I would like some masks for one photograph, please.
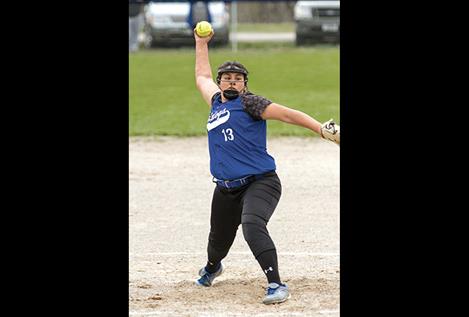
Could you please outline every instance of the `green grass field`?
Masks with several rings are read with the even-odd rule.
[[[266,33],[275,32],[295,32],[295,22],[286,22],[284,23],[238,23],[236,30],[239,32],[268,32]]]
[[[164,50],[148,50],[129,55],[129,136],[152,135],[172,135],[185,136],[206,135],[206,125],[209,109],[196,88],[194,78],[194,68],[195,58],[193,49],[168,49]],[[275,102],[304,112],[322,122],[332,118],[340,124],[339,107],[339,47],[317,47],[305,48],[283,47],[268,50],[260,48],[244,48],[240,46],[237,54],[228,49],[211,49],[210,54],[212,73],[216,76],[216,67],[227,60],[236,60],[244,64],[250,72],[248,85],[251,92],[261,95]],[[268,120],[268,135],[281,135],[312,136],[316,134],[304,128],[276,121]]]

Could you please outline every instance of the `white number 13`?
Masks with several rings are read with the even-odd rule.
[[[230,129],[223,129],[222,132],[224,134],[225,142],[229,140],[229,141],[233,141],[234,139],[233,130],[229,128]]]

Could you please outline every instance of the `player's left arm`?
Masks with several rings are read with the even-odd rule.
[[[336,143],[340,145],[340,131],[338,126],[330,120],[326,123],[322,124],[318,121],[307,114],[303,112],[293,109],[287,107],[276,103],[270,103],[261,114],[262,119],[266,120],[270,119],[277,120],[287,123],[297,125],[311,130],[319,134],[322,138],[327,139]]]
[[[287,107],[276,103],[269,104],[261,115],[262,119],[266,120],[270,119],[282,121],[283,122],[300,126],[307,128],[321,135],[321,123],[316,120],[307,114],[303,112],[293,109]]]

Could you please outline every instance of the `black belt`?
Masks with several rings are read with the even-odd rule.
[[[213,182],[222,187],[227,188],[236,188],[250,183],[254,181],[262,178],[268,176],[274,175],[275,173],[274,171],[266,173],[254,175],[250,175],[243,178],[232,180],[221,180],[214,178],[213,177]]]

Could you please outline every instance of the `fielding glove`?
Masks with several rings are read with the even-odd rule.
[[[340,146],[340,126],[335,123],[332,119],[331,119],[321,125],[321,137],[325,139],[333,142]]]

